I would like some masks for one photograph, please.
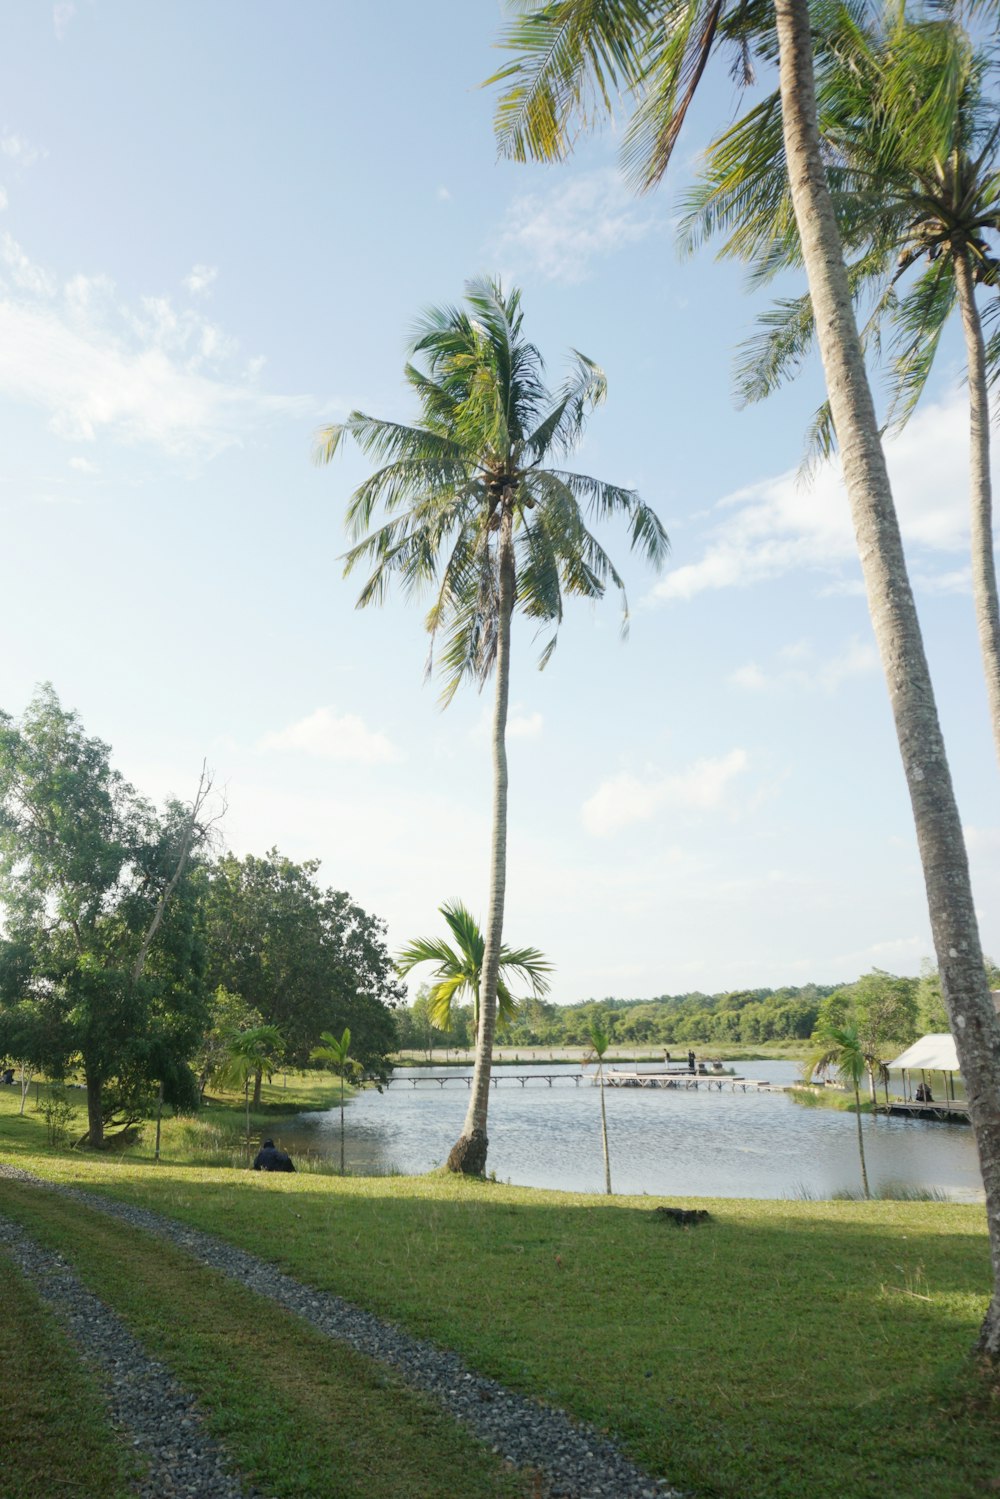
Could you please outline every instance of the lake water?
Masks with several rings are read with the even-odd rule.
[[[613,1189],[619,1193],[728,1197],[827,1197],[839,1189],[860,1189],[855,1115],[826,1108],[804,1108],[782,1094],[700,1089],[605,1089]],[[551,1064],[494,1069],[499,1084],[490,1091],[488,1168],[498,1179],[524,1185],[575,1191],[604,1191],[599,1092],[587,1080],[578,1086],[562,1079],[549,1088],[536,1078],[521,1088],[514,1076],[579,1073],[579,1066]],[[441,1164],[461,1130],[468,1102],[467,1068],[401,1068],[387,1091],[364,1090],[345,1110],[347,1169],[360,1173],[421,1173]],[[871,1116],[862,1121],[871,1186],[900,1184],[936,1190],[960,1201],[983,1198],[973,1134],[967,1125]],[[339,1157],[339,1109],[299,1116],[279,1131],[286,1150]],[[755,1062],[734,1070],[779,1084],[797,1080],[797,1066],[791,1062]],[[443,1086],[412,1086],[412,1079],[450,1078]]]

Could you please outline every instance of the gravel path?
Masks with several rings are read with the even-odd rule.
[[[0,1245],[57,1316],[88,1363],[100,1372],[112,1425],[136,1454],[149,1460],[145,1475],[134,1482],[134,1492],[149,1499],[263,1499],[259,1490],[242,1485],[220,1447],[207,1435],[194,1398],[173,1379],[164,1365],[149,1357],[113,1312],[79,1282],[62,1256],[39,1245],[18,1225],[0,1215]]]
[[[335,1295],[304,1286],[265,1261],[191,1227],[151,1211],[115,1201],[87,1191],[50,1184],[17,1168],[0,1165],[0,1174],[50,1190],[173,1243],[196,1259],[304,1318],[314,1328],[397,1370],[408,1385],[430,1394],[451,1414],[514,1466],[538,1470],[544,1475],[547,1499],[681,1499],[680,1492],[640,1471],[594,1428],[573,1421],[563,1412],[510,1392],[495,1381],[470,1372],[457,1355],[417,1339]]]

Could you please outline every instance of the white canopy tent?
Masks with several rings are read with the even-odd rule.
[[[954,1038],[951,1033],[925,1035],[886,1065],[892,1070],[958,1072],[959,1066]]]

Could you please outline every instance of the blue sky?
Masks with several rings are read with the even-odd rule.
[[[489,699],[466,690],[443,714],[422,675],[427,646],[420,609],[395,598],[383,610],[354,611],[355,583],[341,578],[344,503],[367,470],[355,452],[320,470],[310,463],[314,430],[356,406],[393,418],[412,415],[401,377],[407,333],[422,307],[457,300],[468,276],[495,273],[523,288],[527,328],[558,380],[566,349],[577,346],[606,368],[610,392],[577,456],[578,468],[637,488],[668,525],[674,552],[659,579],[628,558],[622,534],[605,538],[627,579],[633,622],[623,645],[615,602],[571,608],[550,666],[538,674],[530,631],[517,631],[512,686],[509,941],[539,945],[555,961],[557,1000],[848,979],[874,965],[914,973],[931,947],[909,807],[837,475],[796,484],[804,428],[821,395],[815,369],[770,404],[739,412],[731,400],[733,350],[751,332],[755,309],[736,268],[677,254],[678,201],[712,128],[732,119],[739,103],[721,69],[682,136],[670,189],[636,201],[620,183],[613,134],[590,141],[558,169],[496,162],[487,89],[502,8],[485,0],[310,4],[29,0],[0,16],[0,498],[7,647],[0,659],[0,707],[20,714],[37,682],[48,679],[147,794],[191,794],[204,755],[228,794],[225,836],[235,850],[321,857],[323,878],[387,919],[392,946],[438,929],[437,905],[456,896],[485,912],[489,822]],[[965,417],[957,336],[944,348],[927,405],[891,449],[891,467],[971,857],[985,947],[1000,955],[997,785],[968,586]]]

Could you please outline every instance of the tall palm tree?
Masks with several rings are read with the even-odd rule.
[[[1000,359],[1000,337],[995,332],[987,345],[975,287],[995,287],[1000,266],[990,245],[1000,230],[1000,130],[991,86],[997,84],[995,60],[952,20],[911,20],[898,8],[864,26],[851,9],[839,3],[825,6],[818,88],[819,121],[855,302],[869,308],[862,334],[867,353],[889,352],[889,425],[905,425],[924,390],[944,327],[957,306],[965,337],[970,416],[970,517],[973,594],[995,749],[1000,759],[1000,620],[994,550],[990,469],[989,387]],[[791,209],[780,132],[774,128],[776,97],[771,96],[711,146],[703,179],[691,196],[687,238],[729,230],[720,254],[752,261],[757,282],[800,260],[798,237]],[[739,392],[747,402],[763,398],[797,371],[814,338],[809,295],[780,301],[764,316],[762,334],[747,345],[739,376]],[[828,403],[819,411],[812,430],[814,452],[828,453],[832,439]],[[923,267],[901,296],[900,280],[917,267]],[[995,321],[999,307],[994,294],[984,313]]]
[[[791,196],[816,323],[817,337],[874,629],[883,666],[917,833],[937,961],[969,1098],[985,1189],[993,1271],[993,1293],[977,1346],[984,1355],[1000,1363],[1000,1031],[986,984],[964,839],[906,564],[829,185],[817,119],[809,0],[763,0],[759,6],[739,0],[527,0],[514,0],[519,13],[501,42],[519,55],[497,77],[508,85],[496,116],[501,149],[512,156],[558,159],[572,146],[573,128],[609,111],[619,88],[638,100],[625,141],[626,160],[640,186],[653,187],[665,173],[679,128],[713,52],[728,42],[742,48],[736,59],[749,65],[754,48],[779,60],[780,121]]]
[[[916,826],[937,960],[969,1095],[985,1189],[994,1277],[993,1296],[978,1340],[981,1353],[1000,1362],[1000,1028],[985,980],[966,847],[910,582],[834,209],[823,160],[813,70],[813,34],[809,0],[564,0],[513,0],[520,13],[501,41],[518,55],[494,79],[508,85],[495,117],[502,151],[515,157],[556,160],[570,150],[576,126],[589,126],[610,108],[620,89],[637,101],[625,138],[625,162],[640,187],[654,187],[663,177],[685,115],[711,57],[722,46],[736,46],[736,64],[747,77],[755,52],[778,60],[781,81],[780,120],[790,191],[816,321],[817,337],[865,583]]]
[[[607,1126],[604,1083],[603,1060],[610,1044],[610,1035],[599,1020],[593,1019],[588,1028],[590,1049],[583,1059],[584,1066],[596,1061],[597,1067],[597,1081],[600,1093],[602,1140],[605,1176],[605,1189],[608,1196],[612,1194]]]
[[[434,592],[426,623],[433,639],[445,631],[442,658],[445,704],[466,677],[482,686],[494,672],[492,853],[475,1064],[467,1119],[447,1162],[452,1170],[482,1175],[488,1148],[486,1128],[506,885],[507,791],[506,739],[512,620],[515,610],[552,629],[539,663],[550,659],[567,594],[598,600],[611,583],[625,597],[622,579],[586,522],[620,515],[626,520],[632,545],[658,565],[667,553],[667,536],[653,511],[633,491],[548,465],[570,452],[582,434],[587,415],[605,396],[605,375],[591,360],[575,352],[569,376],[555,393],[546,388],[542,358],[524,336],[519,292],[504,293],[498,281],[479,279],[468,283],[464,308],[434,309],[423,316],[411,348],[423,365],[407,364],[406,377],[420,404],[420,422],[411,426],[352,412],[344,424],[327,428],[319,435],[318,460],[329,461],[346,434],[381,465],[353,494],[346,519],[355,544],[346,556],[346,573],[363,564],[372,568],[357,603],[361,606],[382,601],[395,574],[407,593],[426,588]],[[369,532],[378,506],[387,518]]]
[[[440,939],[417,938],[397,955],[396,964],[399,973],[404,976],[421,963],[430,962],[437,964],[435,971],[436,982],[429,991],[430,1013],[433,1024],[440,1030],[450,1030],[453,1004],[466,994],[471,997],[474,1029],[478,1034],[479,996],[485,948],[485,937],[476,919],[461,902],[443,904],[439,909],[451,931],[455,947]],[[511,992],[506,975],[510,974],[530,987],[532,996],[537,998],[548,992],[551,964],[537,948],[513,949],[501,944],[497,983],[497,1017],[500,1028],[511,1024],[517,1012],[518,1001]]]
[[[323,1044],[312,1049],[310,1053],[311,1060],[320,1061],[340,1077],[340,1175],[345,1176],[345,1079],[348,1074],[356,1074],[360,1072],[360,1064],[349,1055],[351,1032],[346,1026],[339,1040],[332,1032],[321,1032],[321,1039]]]
[[[809,1076],[834,1066],[841,1081],[851,1085],[854,1093],[858,1144],[864,1199],[871,1198],[865,1158],[861,1108],[860,1085],[866,1071],[866,1056],[857,1028],[848,1024],[841,1027],[831,1026],[817,1033],[818,1049],[809,1061]]]

